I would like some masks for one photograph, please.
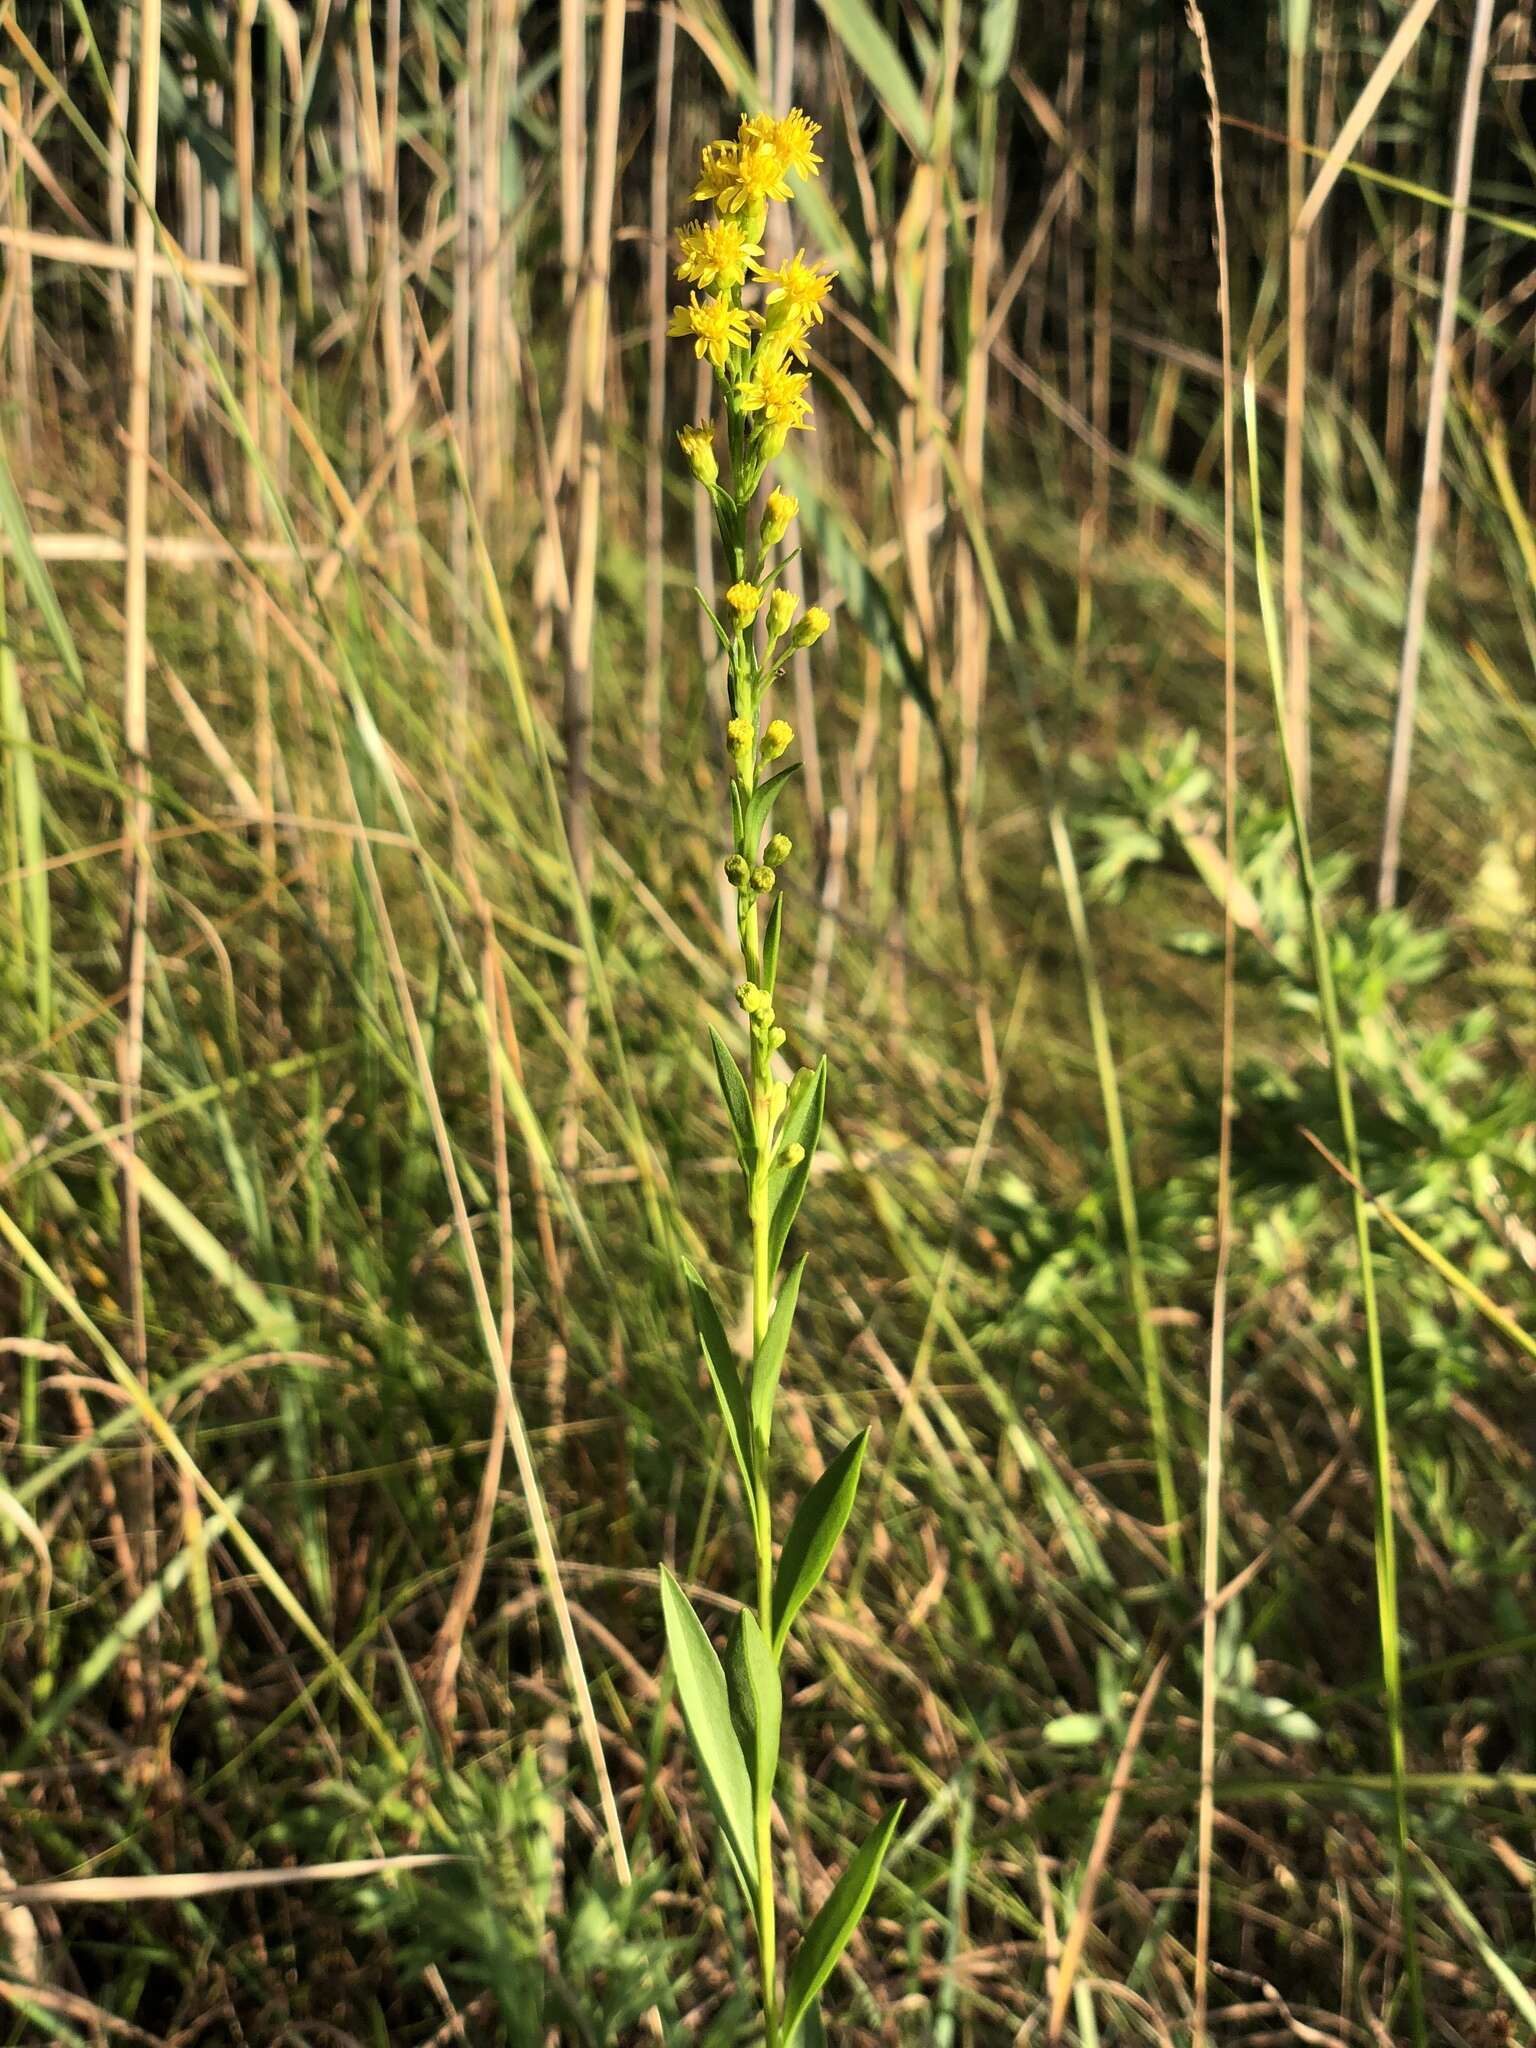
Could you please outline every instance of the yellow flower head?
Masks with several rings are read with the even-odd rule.
[[[767,113],[742,117],[738,133],[738,144],[769,145],[775,149],[789,173],[804,179],[818,175],[822,160],[815,152],[812,145],[821,125],[814,122],[796,107],[780,120]]]
[[[787,632],[793,619],[798,601],[794,593],[781,587],[773,591],[769,600],[768,629],[770,640],[777,640]]]
[[[775,124],[775,141],[790,171],[803,179],[818,175],[822,160],[812,147],[815,138],[820,132],[820,124],[811,120],[798,108],[794,108]]]
[[[678,430],[677,439],[686,461],[696,479],[707,487],[712,485],[718,480],[718,464],[713,445],[713,429],[703,422]]]
[[[791,637],[791,645],[797,649],[809,648],[826,633],[830,625],[830,617],[821,606],[810,606],[796,626]]]
[[[707,297],[701,302],[696,293],[690,293],[689,304],[675,309],[667,331],[669,336],[694,339],[696,357],[707,357],[717,369],[724,369],[731,348],[746,346],[750,335],[750,318],[746,312],[717,297]]]
[[[774,719],[765,729],[760,750],[763,759],[769,763],[780,757],[794,740],[793,728],[783,719]]]
[[[694,199],[718,202],[734,181],[737,155],[737,144],[727,141],[717,141],[705,145],[701,153],[700,180],[692,195]]]
[[[760,529],[762,546],[766,550],[777,546],[783,539],[799,510],[799,500],[776,485],[771,491],[763,512]]]
[[[810,428],[811,408],[803,394],[810,381],[809,373],[793,372],[781,358],[756,365],[750,379],[740,388],[739,401],[744,411],[761,413],[768,428],[781,430]]]
[[[739,627],[747,627],[755,617],[762,602],[762,592],[758,586],[739,580],[725,592],[725,601]]]
[[[749,240],[742,223],[732,218],[705,222],[691,222],[679,232],[679,246],[682,260],[675,273],[678,279],[708,288],[718,286],[727,290],[743,283],[749,261],[764,254],[761,245]]]
[[[765,300],[770,326],[788,320],[800,328],[822,323],[825,317],[822,304],[837,273],[823,273],[819,263],[806,265],[803,248],[775,268],[766,270],[754,261],[753,268],[757,276],[771,287]]]
[[[703,153],[700,182],[693,197],[713,200],[722,217],[755,208],[771,200],[786,200],[791,193],[784,156],[774,140],[747,139],[736,143],[722,142],[707,145]]]
[[[803,324],[790,314],[776,321],[771,314],[765,323],[763,315],[755,315],[755,322],[765,328],[759,343],[755,367],[781,362],[790,357],[804,367],[809,367],[810,353]]]

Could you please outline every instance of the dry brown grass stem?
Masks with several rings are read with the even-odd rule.
[[[1441,468],[1466,236],[1467,218],[1483,81],[1492,26],[1493,0],[1477,0],[1469,47],[1455,161],[1451,211],[1447,229],[1425,430],[1423,466],[1399,671],[1378,880],[1378,908],[1390,908],[1396,899],[1403,821],[1407,800],[1424,630],[1440,509]]]
[[[1217,1705],[1217,1626],[1225,1423],[1226,1330],[1231,1249],[1233,1102],[1235,1059],[1236,895],[1230,887],[1223,894],[1222,1038],[1216,1214],[1217,1257],[1213,1289],[1207,1397],[1207,1440],[1203,1506],[1200,1743],[1200,1783],[1197,1828],[1197,1909],[1192,2036],[1196,2048],[1205,2042],[1211,1924]],[[1196,40],[1210,115],[1210,149],[1216,231],[1217,291],[1222,340],[1221,371],[1223,518],[1223,855],[1229,876],[1237,873],[1237,653],[1235,407],[1231,297],[1219,98],[1205,21],[1198,0],[1187,0],[1188,21]]]
[[[1098,1886],[1106,1866],[1119,1815],[1152,1710],[1169,1667],[1170,1653],[1165,1651],[1158,1659],[1132,1713],[1085,1864],[1072,1921],[1062,1948],[1046,2035],[1052,2045],[1061,2040],[1068,2007],[1092,1922]]]
[[[601,508],[603,425],[608,338],[609,284],[625,25],[624,0],[604,0],[599,60],[598,97],[591,156],[592,174],[585,273],[578,312],[581,418],[580,454],[570,615],[567,624],[563,730],[566,757],[564,803],[572,886],[584,900],[590,891],[592,874],[591,763],[596,572]],[[571,1051],[571,1084],[561,1132],[561,1165],[575,1166],[579,1136],[578,1077],[584,1066],[589,1027],[589,974],[584,953],[572,959],[567,981],[565,1020]]]
[[[143,1069],[152,825],[147,698],[147,554],[151,357],[154,323],[154,183],[159,123],[160,0],[146,0],[140,12],[136,93],[134,255],[125,521],[125,571],[122,716],[124,757],[124,926],[121,973],[127,994],[117,1048],[120,1116],[125,1135],[120,1179],[122,1284],[128,1322],[127,1361],[143,1386],[149,1378],[141,1230],[140,1185],[134,1169],[133,1147]],[[147,1583],[156,1573],[152,1453],[146,1442],[140,1457],[133,1511],[142,1579]]]
[[[649,246],[647,270],[647,375],[645,506],[646,575],[641,720],[641,761],[650,780],[659,781],[662,773],[663,649],[665,598],[662,558],[665,503],[666,330],[668,303],[671,128],[677,21],[670,13],[663,15],[659,29],[649,194]]]
[[[138,261],[133,249],[85,236],[8,226],[0,228],[0,244],[49,261],[116,272],[133,272]],[[166,241],[163,249],[150,257],[150,270],[156,278],[178,277],[191,284],[243,287],[248,281],[248,272],[239,265],[181,256],[173,242]]]

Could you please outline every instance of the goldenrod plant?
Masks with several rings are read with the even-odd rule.
[[[772,816],[797,767],[775,767],[794,742],[792,728],[770,712],[770,692],[794,652],[815,645],[829,620],[777,582],[799,504],[781,488],[771,487],[752,533],[752,506],[790,432],[812,427],[810,333],[822,320],[832,275],[800,251],[775,267],[762,265],[767,207],[790,199],[794,181],[818,174],[817,125],[796,108],[784,117],[743,116],[736,139],[706,145],[694,199],[713,208],[681,229],[678,278],[693,287],[669,328],[712,365],[719,416],[681,431],[682,455],[714,510],[724,565],[722,602],[704,602],[727,666],[729,718],[723,737],[729,779],[731,846],[723,867],[734,894],[743,972],[734,994],[746,1027],[746,1072],[719,1033],[711,1033],[715,1067],[741,1170],[750,1240],[750,1357],[743,1373],[710,1290],[691,1265],[685,1273],[703,1356],[739,1473],[756,1562],[754,1597],[739,1613],[722,1662],[680,1583],[664,1569],[661,1587],[668,1645],[686,1725],[729,1861],[756,1922],[763,2038],[767,2048],[810,2048],[824,2038],[818,2000],[871,1895],[901,1810],[894,1807],[873,1830],[803,1934],[781,1983],[772,1812],[782,1724],[782,1660],[794,1621],[826,1570],[854,1503],[867,1431],[845,1444],[799,1504],[777,1552],[772,1454],[775,1401],[806,1260],[781,1274],[781,1261],[810,1179],[828,1092],[826,1058],[783,1079],[778,1071],[788,1038],[777,995],[784,898],[776,885],[793,847]]]

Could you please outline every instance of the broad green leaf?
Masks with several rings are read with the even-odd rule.
[[[746,1398],[730,1343],[709,1289],[693,1265],[685,1260],[683,1265],[699,1341],[731,1446],[740,1470],[749,1505],[754,1503],[751,1421]]]
[[[751,1417],[755,1441],[766,1441],[774,1398],[793,1321],[806,1260],[803,1256],[783,1282],[761,1342],[752,1362],[750,1393]]]
[[[871,85],[883,110],[918,156],[927,156],[932,145],[932,123],[919,92],[898,49],[867,0],[820,0],[821,10],[846,52]]]
[[[849,1442],[805,1495],[797,1511],[781,1553],[774,1589],[774,1652],[779,1654],[796,1615],[820,1580],[846,1524],[856,1492],[868,1434],[867,1428]]]
[[[719,1659],[684,1590],[666,1566],[661,1567],[662,1602],[667,1641],[682,1711],[707,1795],[719,1821],[749,1902],[755,1898],[756,1859],[752,1824],[752,1796],[746,1763],[736,1740],[725,1676]]]
[[[776,1268],[807,1188],[823,1123],[828,1069],[824,1055],[815,1072],[813,1084],[798,1103],[791,1103],[780,1142],[782,1150],[799,1143],[804,1154],[796,1165],[783,1170],[784,1177],[774,1200],[769,1233],[769,1263]]]
[[[826,1981],[847,1944],[873,1892],[888,1845],[903,1811],[900,1803],[883,1818],[848,1867],[808,1929],[790,1970],[786,1990],[783,2030],[790,2038]]]
[[[782,1687],[778,1668],[756,1615],[745,1609],[738,1616],[726,1649],[725,1669],[732,1719],[758,1804],[771,1800],[778,1762],[782,1715]]]
[[[750,1180],[756,1156],[756,1145],[750,1101],[740,1070],[733,1056],[717,1032],[711,1026],[710,1037],[719,1083],[731,1123],[739,1161],[744,1175]]]

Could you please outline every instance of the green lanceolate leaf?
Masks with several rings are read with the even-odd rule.
[[[801,772],[801,763],[795,762],[758,786],[744,806],[744,842],[755,859],[772,808],[787,784]]]
[[[984,91],[997,91],[1006,73],[1013,48],[1019,0],[988,0],[982,15],[980,46],[979,83]]]
[[[731,1446],[739,1467],[749,1504],[754,1501],[751,1421],[747,1401],[731,1347],[709,1289],[693,1265],[685,1259],[683,1266],[699,1341]]]
[[[868,80],[886,114],[918,156],[927,155],[932,143],[933,120],[898,48],[868,0],[821,0],[822,11],[845,51]]]
[[[827,1077],[825,1056],[816,1068],[811,1086],[803,1091],[798,1102],[792,1096],[780,1141],[781,1153],[797,1143],[803,1152],[798,1163],[784,1170],[783,1181],[775,1196],[769,1231],[769,1264],[777,1266],[808,1185],[824,1117]]]
[[[665,1631],[682,1711],[707,1795],[724,1834],[749,1901],[755,1899],[756,1860],[752,1820],[752,1797],[747,1768],[732,1725],[728,1690],[722,1665],[684,1590],[665,1565],[660,1572]]]
[[[754,1441],[766,1441],[774,1398],[793,1321],[806,1260],[803,1256],[783,1282],[761,1342],[753,1359],[750,1388],[750,1404]]]
[[[744,1175],[750,1181],[756,1156],[756,1150],[751,1107],[745,1083],[733,1056],[717,1032],[711,1026],[710,1037],[719,1083],[731,1123],[738,1157]]]
[[[760,1811],[762,1802],[771,1799],[778,1761],[782,1716],[782,1688],[777,1665],[756,1616],[748,1609],[739,1613],[727,1647],[725,1669],[732,1720],[757,1801],[756,1811]]]
[[[826,1981],[847,1944],[873,1892],[888,1845],[900,1818],[903,1805],[899,1804],[885,1815],[848,1867],[808,1929],[791,1968],[786,1989],[783,2026],[786,2036],[794,2039],[794,2031]]]
[[[783,895],[775,895],[765,929],[763,952],[763,985],[771,993],[775,986],[780,946],[783,904]]]
[[[814,2001],[801,2016],[795,2032],[789,2040],[788,2048],[826,2048],[826,2036],[821,2017],[819,2002]]]
[[[723,649],[729,654],[731,646],[731,642],[714,611],[700,589],[695,585],[695,595],[701,607],[711,623]]]
[[[774,1588],[774,1653],[779,1654],[796,1615],[820,1580],[846,1524],[854,1500],[868,1434],[867,1428],[849,1442],[807,1493],[795,1515],[780,1557]]]

